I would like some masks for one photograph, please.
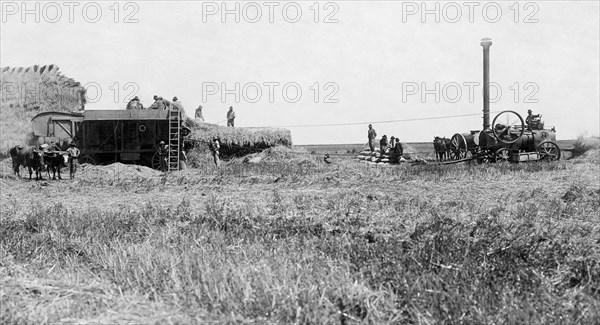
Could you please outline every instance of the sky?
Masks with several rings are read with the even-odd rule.
[[[489,37],[494,42],[490,49],[491,111],[514,110],[525,116],[528,108],[541,115],[547,126],[555,126],[559,140],[600,134],[600,6],[598,1],[473,2],[413,1],[255,1],[103,1],[75,2],[1,1],[0,66],[25,66],[57,64],[65,75],[81,82],[88,90],[88,109],[124,109],[126,102],[135,95],[148,107],[154,94],[169,99],[177,95],[189,116],[202,104],[205,121],[224,125],[228,108],[232,105],[236,112],[236,127],[283,127],[291,129],[294,144],[366,143],[367,124],[372,123],[378,134],[394,135],[407,142],[431,141],[434,136],[449,136],[482,129],[482,38]]]

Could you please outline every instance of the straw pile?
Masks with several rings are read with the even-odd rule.
[[[221,145],[232,146],[266,148],[278,145],[288,146],[292,145],[291,133],[288,129],[266,128],[252,128],[226,127],[208,123],[203,123],[188,119],[187,124],[192,130],[191,138],[198,141],[209,143],[216,137],[220,140]]]

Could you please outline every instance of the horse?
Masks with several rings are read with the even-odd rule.
[[[443,161],[447,159],[449,157],[450,145],[451,140],[444,137],[443,138],[436,136],[433,141],[433,144],[436,156],[436,160],[439,161]]]

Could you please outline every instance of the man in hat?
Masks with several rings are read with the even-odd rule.
[[[164,104],[164,108],[162,109],[167,110],[168,110],[172,108],[173,107],[173,103],[172,102],[167,100],[162,97],[159,96],[159,100]]]
[[[219,165],[220,145],[218,138],[214,137],[213,140],[212,145],[211,143],[210,148],[212,152],[215,165],[217,168]]]
[[[156,95],[154,95],[153,98],[155,101],[150,107],[150,109],[163,110],[165,109],[165,104],[163,101],[162,97],[160,97]]]
[[[183,106],[181,102],[177,100],[179,99],[175,96],[174,98],[173,96],[172,107],[175,109],[179,109],[177,110],[183,111]]]
[[[388,140],[386,135],[383,135],[383,136],[380,141],[380,151],[381,155],[384,155],[388,145]]]
[[[128,102],[126,109],[129,110],[140,110],[144,108],[140,101],[139,100],[138,96],[136,96],[131,100]]]
[[[76,168],[75,163],[80,154],[80,150],[76,147],[76,145],[74,141],[73,141],[69,144],[69,148],[66,151],[68,155],[69,168],[70,174],[70,179],[73,179],[75,174]]]
[[[227,126],[230,127],[234,127],[234,120],[236,116],[232,106],[231,105],[227,114]]]
[[[373,143],[377,135],[375,129],[374,130],[371,124],[369,124],[368,127],[368,139],[369,147],[371,152],[374,152],[374,143]]]
[[[537,119],[539,119],[540,115],[539,114],[533,115],[531,109],[528,110],[528,115],[526,118],[526,124],[527,128],[531,130],[531,129],[536,127],[538,122]]]
[[[198,107],[195,111],[195,118],[203,122],[204,122],[204,120],[202,110],[203,107],[202,106],[198,106]]]
[[[160,161],[160,169],[162,172],[166,172],[167,170],[168,147],[165,143],[165,142],[161,140],[157,148],[157,153],[159,157]]]

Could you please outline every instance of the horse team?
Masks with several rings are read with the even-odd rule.
[[[450,146],[451,140],[444,137],[440,137],[436,136],[433,141],[433,144],[436,155],[436,160],[439,161],[443,161],[449,159],[450,151]]]
[[[52,171],[54,181],[58,173],[58,179],[62,179],[61,174],[61,168],[67,166],[69,161],[69,155],[67,152],[54,150],[46,150],[30,146],[23,147],[21,146],[16,146],[8,150],[12,160],[13,173],[20,177],[20,167],[22,166],[28,169],[29,173],[29,178],[31,179],[34,172],[38,181],[41,178],[44,171],[46,171],[49,179],[50,175]]]

